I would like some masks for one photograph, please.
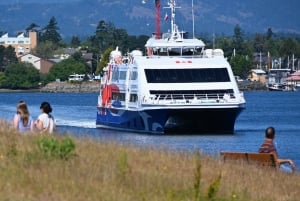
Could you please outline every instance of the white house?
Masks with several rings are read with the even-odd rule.
[[[44,59],[32,54],[27,54],[20,57],[20,59],[21,62],[26,62],[30,63],[38,70],[42,73],[48,73],[51,68],[56,62],[50,60]]]
[[[21,56],[20,60],[22,61],[20,62],[26,62],[30,63],[38,70],[42,69],[41,68],[41,58],[32,54],[28,54]]]

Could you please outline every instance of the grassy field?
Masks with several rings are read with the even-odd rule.
[[[21,135],[14,131],[6,121],[0,121],[0,200],[11,201],[72,201],[153,201],[198,201],[202,200],[229,201],[295,201],[300,199],[300,177],[299,173],[289,174],[280,172],[270,169],[248,165],[223,163],[219,157],[210,157],[197,151],[190,153],[177,152],[166,150],[157,150],[149,148],[144,149],[131,146],[126,146],[107,141],[103,142],[94,140],[87,137],[81,139],[64,136],[57,136]]]

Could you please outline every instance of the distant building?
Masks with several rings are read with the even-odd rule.
[[[79,50],[74,48],[63,48],[61,52],[56,54],[53,56],[54,58],[62,60],[67,59],[69,58],[77,52],[79,52]]]
[[[20,57],[20,61],[23,62],[27,62],[32,64],[36,69],[40,71],[40,73],[48,73],[52,67],[55,63],[54,61],[46,59],[44,59],[32,54],[25,54]]]
[[[24,33],[19,34],[17,37],[9,37],[7,32],[6,34],[5,34],[0,37],[0,45],[4,46],[5,47],[11,46],[15,48],[16,56],[19,57],[25,54],[26,54],[30,53],[32,49],[34,49],[37,45],[37,32],[29,32],[29,36],[27,38]]]
[[[261,83],[265,84],[266,82],[266,72],[260,69],[253,69],[249,72],[248,79],[251,81],[259,81]]]

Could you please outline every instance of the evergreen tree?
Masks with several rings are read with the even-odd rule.
[[[273,32],[271,28],[268,28],[266,35],[266,39],[268,40],[272,39],[273,35]]]
[[[48,24],[44,27],[43,32],[41,35],[40,40],[41,41],[45,42],[46,41],[50,41],[54,43],[55,44],[57,44],[62,40],[60,34],[58,33],[59,27],[57,26],[57,22],[55,17],[53,15],[50,20]]]
[[[70,44],[71,44],[71,47],[76,47],[80,46],[81,42],[79,37],[77,36],[72,36]]]
[[[36,29],[40,26],[36,25],[38,24],[32,23],[24,30],[28,33],[30,31],[37,31],[35,32],[39,31]]]
[[[263,35],[261,34],[257,34],[259,33],[255,34],[253,41],[253,47],[255,52],[262,52],[266,51],[264,49],[265,39]]]
[[[15,50],[12,46],[5,47],[0,45],[0,72],[3,72],[6,68],[9,65],[14,64],[18,62],[16,55]]]
[[[234,47],[237,54],[243,54],[244,48],[243,49],[244,38],[243,40],[244,34],[240,26],[238,25],[237,24],[234,28],[233,43],[233,47]]]

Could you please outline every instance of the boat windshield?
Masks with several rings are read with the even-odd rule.
[[[146,78],[148,83],[191,83],[196,82],[200,83],[207,82],[230,82],[230,80],[228,72],[226,68],[206,68],[201,69],[145,69]]]

